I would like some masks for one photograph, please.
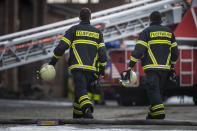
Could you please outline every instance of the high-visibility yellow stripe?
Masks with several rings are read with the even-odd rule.
[[[68,68],[71,70],[75,68],[87,69],[90,70],[97,71],[96,67],[91,66],[87,65],[75,64],[76,65],[72,65]]]
[[[106,45],[104,43],[100,43],[98,46],[98,48],[103,47]]]
[[[176,63],[176,61],[171,61],[171,64],[175,65]]]
[[[98,58],[98,53],[96,53],[96,55],[94,59],[93,64],[92,66],[95,67],[97,65],[95,65]]]
[[[83,113],[83,112],[79,110],[73,109],[73,113],[76,114],[82,115]]]
[[[164,69],[170,69],[170,66],[168,65],[158,65],[151,64],[143,66],[143,69],[155,68]]]
[[[65,37],[62,37],[61,40],[65,42],[70,46],[71,46],[71,44],[70,40]]]
[[[162,111],[159,111],[151,113],[152,116],[160,115],[161,114],[165,114],[164,110],[160,110]]]
[[[156,60],[149,46],[148,48],[148,52],[151,59],[153,63],[153,64],[158,65]]]
[[[93,94],[89,92],[88,91],[88,96],[90,100],[92,100]]]
[[[165,40],[152,40],[147,42],[149,43],[147,44],[166,44],[171,45],[171,41]]]
[[[138,40],[136,44],[140,44],[148,48],[147,42],[140,40]]]
[[[167,60],[166,65],[169,65],[170,60],[171,56],[171,46],[169,49],[169,54]]]
[[[96,73],[92,74],[97,78],[99,77]],[[99,71],[98,70],[98,72],[99,72]]]
[[[94,41],[88,40],[75,40],[75,42],[74,40],[72,44],[77,44],[81,43],[93,45],[97,47],[97,49],[99,45]]]
[[[74,54],[79,64],[83,64],[79,55],[76,49],[74,43],[72,46]]]
[[[173,42],[175,43],[172,43],[171,48],[177,46],[177,42]]]
[[[156,105],[150,108],[153,110],[153,111],[159,108],[164,108],[164,105],[163,104],[159,104],[157,105]]]
[[[81,103],[80,102],[80,107],[81,109],[84,105],[88,104],[92,104],[93,103],[89,100],[86,100]]]
[[[98,63],[102,66],[106,66],[107,62],[102,63],[100,62]]]
[[[74,102],[73,105],[75,107],[80,108],[80,105],[78,103]]]
[[[54,56],[57,60],[58,59],[62,56],[58,56],[54,54],[53,54],[53,58]]]
[[[99,94],[94,94],[94,100],[99,101],[101,98]]]
[[[89,98],[88,95],[84,95],[79,98],[79,103],[84,99],[88,99]]]
[[[131,56],[130,59],[132,61],[137,62],[141,59],[134,58],[136,57]]]

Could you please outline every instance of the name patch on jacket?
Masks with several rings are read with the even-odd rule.
[[[81,36],[92,37],[98,39],[99,39],[99,33],[87,31],[79,30],[76,31],[76,36]]]
[[[171,38],[172,37],[172,33],[163,31],[158,31],[154,32],[150,32],[150,36],[151,38],[156,37],[164,37]]]

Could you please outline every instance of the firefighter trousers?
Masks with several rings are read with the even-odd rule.
[[[93,112],[93,105],[91,101],[88,96],[88,92],[87,90],[90,85],[90,84],[92,81],[93,77],[93,73],[85,71],[72,71],[73,80],[74,80],[75,87],[74,96],[75,94],[74,103],[77,103],[75,104],[74,105],[74,109],[77,110],[76,113],[82,114],[86,113],[87,109],[91,109],[91,112]],[[76,107],[78,108],[75,108],[75,106],[76,104],[77,105]]]
[[[146,71],[145,87],[150,104],[149,110],[148,114],[147,119],[164,119],[165,117],[164,106],[162,100],[162,95],[161,97],[162,92],[164,89],[167,81],[168,75],[169,70],[164,71],[158,70],[160,71],[148,70],[150,71]]]
[[[162,95],[161,95],[165,87],[166,81],[167,83],[168,73],[170,71],[166,70],[150,70],[145,72],[146,74],[145,83],[145,87],[147,94],[150,104],[150,105],[154,105],[161,104],[162,102]]]

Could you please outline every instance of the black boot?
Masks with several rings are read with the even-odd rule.
[[[153,116],[148,113],[147,117],[146,115],[146,120],[151,119],[165,119],[165,114],[161,114],[159,115]]]
[[[83,118],[88,119],[94,119],[93,114],[92,116],[93,110],[91,108],[87,108],[84,114],[83,113]]]
[[[79,114],[81,115],[77,114],[74,114],[73,112],[73,119],[78,119],[83,118],[83,115]]]

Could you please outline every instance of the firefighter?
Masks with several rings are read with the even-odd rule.
[[[150,14],[149,18],[150,26],[143,30],[140,34],[138,39],[134,50],[131,55],[130,60],[129,66],[132,68],[134,67],[135,63],[141,60],[144,71],[146,73],[145,80],[145,87],[150,104],[149,111],[147,116],[146,119],[164,119],[165,115],[164,106],[162,102],[161,91],[164,87],[166,82],[167,82],[168,76],[169,71],[173,69],[176,62],[178,58],[178,49],[174,34],[173,33],[169,28],[161,25],[162,21],[160,12],[156,11],[154,11]]]
[[[99,77],[99,75],[104,76],[104,71],[107,59],[105,46],[102,32],[99,30],[90,25],[91,14],[91,10],[87,8],[82,8],[79,15],[80,23],[77,25],[72,26],[71,28],[67,30],[57,46],[54,50],[54,54],[49,63],[51,65],[55,65],[59,58],[64,54],[65,50],[70,49],[69,55],[70,55],[68,62],[73,78],[75,86],[74,98],[73,107],[73,118],[86,118],[93,119],[93,104],[89,98],[88,97],[88,93],[87,89],[90,85],[92,81],[93,81]],[[97,78],[94,77],[97,76]]]

